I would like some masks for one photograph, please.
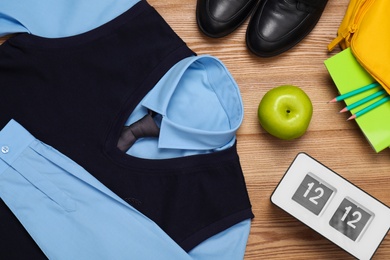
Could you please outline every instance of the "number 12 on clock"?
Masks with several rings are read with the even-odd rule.
[[[334,192],[334,190],[310,175],[311,174],[307,174],[302,182],[299,186],[292,198],[295,201],[316,215],[319,215],[324,208],[326,204],[329,200],[331,196]]]
[[[340,232],[354,241],[357,239],[363,230],[368,224],[372,216],[372,213],[370,213],[347,198],[344,198],[331,219],[330,218],[329,224],[334,228]]]

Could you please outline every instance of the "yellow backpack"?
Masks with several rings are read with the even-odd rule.
[[[330,52],[334,47],[338,45],[343,49],[350,47],[354,56],[358,61],[377,81],[390,95],[390,0],[351,0],[349,4],[344,17],[337,32],[337,37],[327,46]]]

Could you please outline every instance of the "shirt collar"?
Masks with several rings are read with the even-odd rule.
[[[235,134],[242,122],[243,118],[243,106],[241,97],[238,86],[229,72],[222,62],[214,57],[206,55],[189,57],[183,60],[178,63],[167,72],[154,88],[142,101],[141,105],[162,115],[158,148],[187,149],[195,149],[200,150],[215,149],[223,146],[235,138]]]

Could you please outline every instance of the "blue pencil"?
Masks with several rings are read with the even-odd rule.
[[[375,82],[360,88],[354,90],[341,95],[336,97],[330,101],[329,102],[329,103],[333,103],[339,101],[341,101],[345,99],[358,94],[366,91],[376,87],[379,86],[379,83]]]
[[[357,112],[353,115],[346,120],[349,120],[356,119],[358,117],[368,112],[381,105],[390,100],[390,96],[387,96],[383,98],[370,105],[363,109]]]

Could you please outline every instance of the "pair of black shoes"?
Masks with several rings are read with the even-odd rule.
[[[298,43],[310,33],[317,23],[321,16],[328,0],[259,0],[223,0],[197,0],[196,15],[198,26],[204,34],[210,37],[217,38],[228,35],[241,25],[251,13],[253,13],[246,32],[246,42],[247,46],[252,52],[261,57],[272,57],[287,51]]]

